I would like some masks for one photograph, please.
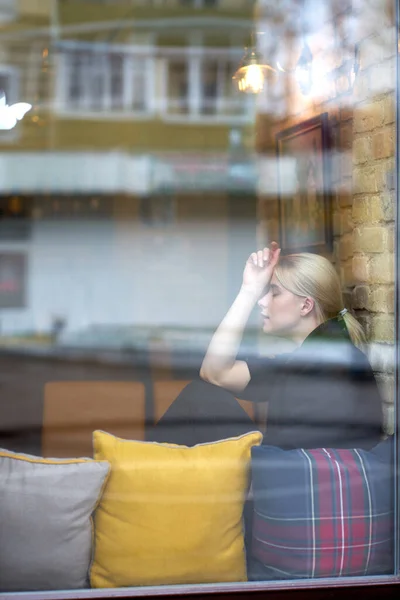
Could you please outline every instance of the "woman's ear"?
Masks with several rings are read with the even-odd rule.
[[[303,302],[301,309],[301,316],[306,316],[310,313],[311,313],[314,308],[315,304],[314,300],[310,297],[306,297]]]

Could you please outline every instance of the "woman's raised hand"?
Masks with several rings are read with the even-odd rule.
[[[243,281],[242,288],[250,291],[259,296],[269,284],[273,274],[274,269],[279,259],[280,251],[281,251],[276,242],[272,242],[269,248],[265,248],[256,252],[252,253],[246,263],[243,275]]]

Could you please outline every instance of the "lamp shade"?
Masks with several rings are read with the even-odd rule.
[[[262,63],[261,58],[254,48],[246,49],[245,54],[238,68],[233,77],[239,91],[245,93],[256,94],[261,92],[264,88],[266,83],[267,75],[269,71],[275,71],[275,69],[268,65]]]

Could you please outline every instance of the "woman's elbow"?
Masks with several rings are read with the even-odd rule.
[[[206,367],[202,365],[199,372],[200,378],[206,382],[210,383],[210,375],[209,371]]]
[[[207,373],[206,369],[202,365],[200,369],[199,374],[200,378],[204,380],[204,381],[208,381],[207,377]]]
[[[215,385],[219,385],[217,377],[211,372],[210,371],[206,366],[202,365],[199,372],[200,378],[204,381]]]

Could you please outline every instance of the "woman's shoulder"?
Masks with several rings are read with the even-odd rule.
[[[366,349],[361,350],[361,349],[352,344],[351,360],[349,363],[349,368],[352,373],[355,377],[362,376],[364,379],[366,376],[374,378],[374,373],[369,359],[366,353]]]

